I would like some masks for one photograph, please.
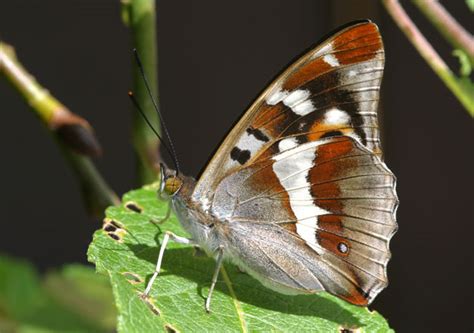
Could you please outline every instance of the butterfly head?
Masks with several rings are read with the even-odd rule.
[[[160,189],[159,194],[162,199],[169,199],[173,197],[178,193],[181,188],[183,184],[183,180],[178,176],[175,171],[167,169],[162,163],[160,166]]]

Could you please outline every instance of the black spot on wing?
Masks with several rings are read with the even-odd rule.
[[[370,295],[370,294],[361,288],[356,286],[356,288],[361,294],[365,299],[369,299]]]
[[[321,138],[326,138],[331,137],[344,135],[343,134],[341,131],[330,131],[326,133],[319,138],[323,139]]]
[[[337,246],[338,251],[344,254],[348,252],[348,245],[346,243],[342,242],[340,242]]]
[[[269,139],[261,130],[250,127],[246,130],[248,134],[253,135],[256,139],[260,141],[267,142],[269,141]]]
[[[250,159],[251,155],[250,151],[248,150],[242,150],[237,147],[234,147],[231,152],[230,155],[232,159],[236,161],[242,165],[244,164]]]
[[[312,95],[311,100],[315,108],[324,112],[333,107],[342,109],[349,114],[351,118],[350,123],[351,127],[353,127],[355,132],[361,140],[362,144],[367,145],[367,135],[363,128],[366,125],[364,117],[358,115],[358,111],[373,111],[371,110],[359,110],[360,103],[369,102],[373,100],[378,100],[378,95],[375,90],[371,93],[364,90],[358,91],[353,89],[364,88],[364,86],[359,86],[351,89],[346,87],[341,86],[341,79],[335,71],[322,75],[318,80],[311,81],[301,87],[301,89],[305,89],[310,91]],[[313,112],[304,117],[308,119],[316,118],[324,115],[317,112]],[[365,84],[356,79],[352,84]],[[378,85],[377,78],[371,80]]]

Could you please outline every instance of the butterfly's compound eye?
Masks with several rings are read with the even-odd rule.
[[[173,176],[172,176],[165,179],[164,192],[166,195],[171,196],[175,195],[182,185],[182,180],[177,177]]]

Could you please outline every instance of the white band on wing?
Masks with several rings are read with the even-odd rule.
[[[284,189],[286,190],[289,196],[290,204],[294,214],[298,220],[296,224],[296,229],[299,236],[307,242],[307,244],[320,254],[322,253],[316,237],[316,230],[318,226],[318,216],[330,213],[315,204],[310,190],[311,186],[308,175],[310,170],[314,165],[316,156],[316,147],[323,142],[316,141],[307,143],[285,151],[273,157],[273,170]]]

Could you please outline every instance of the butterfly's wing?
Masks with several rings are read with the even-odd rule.
[[[270,156],[283,149],[327,136],[342,134],[354,137],[377,155],[381,155],[377,119],[377,107],[379,96],[379,89],[383,72],[384,60],[383,44],[377,26],[370,22],[361,22],[350,26],[337,33],[299,59],[274,80],[246,112],[224,141],[202,174],[194,190],[193,197],[206,205],[210,203],[216,187],[226,176],[252,163],[261,156]]]
[[[395,178],[382,161],[377,123],[377,103],[384,62],[383,44],[376,25],[368,21],[351,25],[333,36],[292,65],[271,84],[250,108],[225,140],[201,176],[191,198],[214,215],[229,222],[229,228],[248,230],[244,239],[236,231],[230,236],[235,242],[251,242],[259,224],[281,231],[283,237],[291,236],[291,240],[299,239],[301,246],[293,245],[288,255],[277,255],[281,250],[269,239],[254,244],[267,244],[268,248],[255,255],[267,261],[249,268],[254,272],[265,267],[280,267],[280,273],[265,272],[272,283],[286,285],[282,276],[292,276],[294,282],[302,283],[288,271],[304,272],[294,268],[302,264],[315,279],[311,285],[305,276],[301,278],[310,284],[306,289],[326,290],[356,304],[364,305],[369,303],[387,283],[386,266],[390,256],[388,243],[396,228],[394,213],[398,202],[395,191]],[[244,248],[235,251],[234,256],[244,253]],[[249,255],[240,259],[250,263]]]
[[[229,175],[218,185],[212,204],[214,214],[230,222],[228,236],[233,248],[233,255],[240,258],[238,262],[249,262],[250,255],[245,253],[246,249],[240,246],[240,241],[253,250],[253,255],[258,261],[247,268],[261,280],[270,279],[284,287],[300,289],[307,292],[325,290],[358,305],[367,305],[387,284],[386,266],[390,257],[389,242],[396,229],[395,212],[398,202],[395,190],[395,178],[378,156],[349,136],[336,136],[305,143],[267,158],[263,158]],[[267,236],[263,243],[256,239],[262,224],[273,225],[267,228]],[[280,273],[263,272],[259,275],[258,271],[273,266],[280,268]],[[281,278],[292,275],[293,285]],[[282,239],[285,244],[283,250],[277,242]],[[265,246],[262,254],[254,248]],[[286,255],[276,255],[286,250]],[[278,233],[280,229],[280,236],[270,235]],[[294,236],[300,240],[299,246]]]

